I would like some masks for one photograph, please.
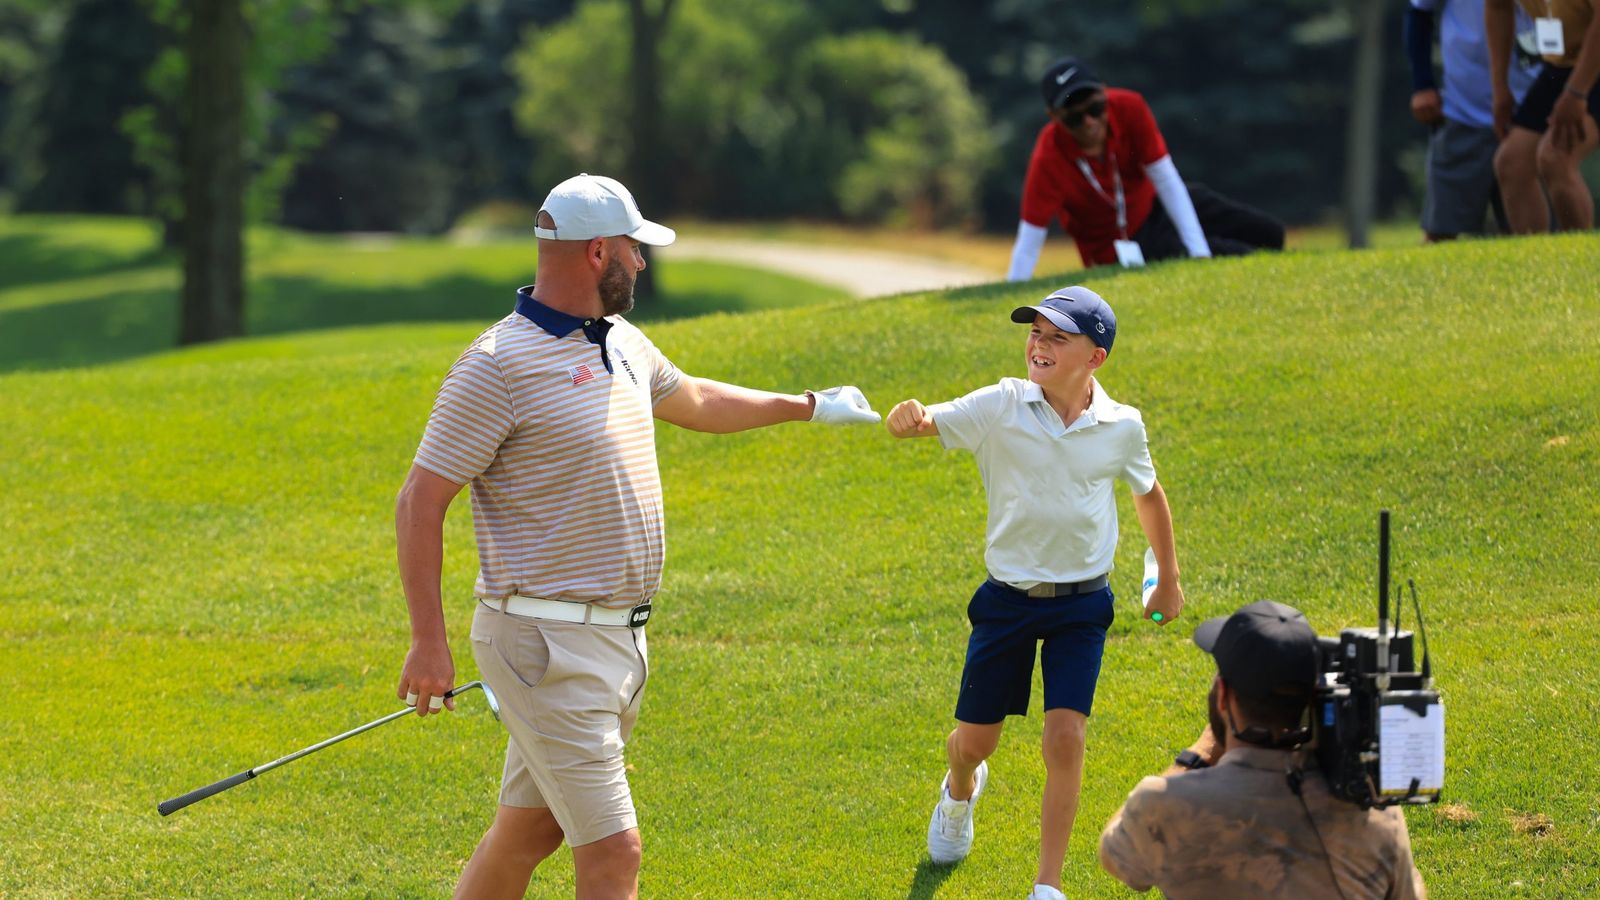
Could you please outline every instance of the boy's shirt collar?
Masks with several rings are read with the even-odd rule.
[[[1090,403],[1075,421],[1065,426],[1064,433],[1091,427],[1107,420],[1119,405],[1106,394],[1096,378],[1091,375],[1091,396]],[[1040,403],[1048,406],[1048,402],[1040,385],[1031,381],[1025,381],[1022,393],[1022,400],[1027,403]],[[1050,409],[1050,417],[1060,421],[1054,410]]]

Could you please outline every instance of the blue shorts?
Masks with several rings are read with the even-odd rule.
[[[985,580],[968,605],[968,617],[972,627],[955,715],[956,720],[973,724],[1001,723],[1007,715],[1026,715],[1030,699],[1036,643],[1043,641],[1041,656],[1045,709],[1068,708],[1089,716],[1101,664],[1106,632],[1113,620],[1114,600],[1111,588],[1074,596],[1043,599]]]

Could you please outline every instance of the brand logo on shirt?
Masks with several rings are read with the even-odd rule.
[[[571,368],[570,371],[573,386],[580,385],[594,379],[592,371],[588,365],[581,364]]]
[[[1054,79],[1058,85],[1063,85],[1075,74],[1079,67],[1071,67],[1060,74]]]

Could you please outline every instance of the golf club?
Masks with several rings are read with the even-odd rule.
[[[159,815],[166,816],[180,809],[249,780],[263,773],[385,724],[399,718],[415,713],[415,706],[408,706],[403,709],[273,761],[242,772],[180,796],[158,803]],[[473,681],[453,688],[445,694],[444,698],[452,698],[472,689],[481,689],[491,713],[499,721],[499,706],[496,696],[488,686],[480,681]]]

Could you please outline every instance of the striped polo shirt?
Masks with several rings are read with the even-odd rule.
[[[525,596],[624,607],[649,599],[658,589],[665,552],[663,502],[654,443],[653,405],[679,388],[681,373],[638,329],[619,317],[586,320],[543,306],[523,287],[516,311],[489,328],[466,349],[444,378],[414,461],[419,466],[456,483],[469,483],[481,570],[474,589],[480,599]]]

